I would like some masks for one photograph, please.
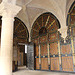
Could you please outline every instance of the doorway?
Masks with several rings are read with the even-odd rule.
[[[20,44],[19,44],[18,57],[18,66],[26,66],[27,68],[27,51],[26,53],[27,49],[27,45],[22,43]]]

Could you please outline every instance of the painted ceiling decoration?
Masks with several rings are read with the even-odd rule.
[[[31,38],[34,38],[38,36],[43,34],[44,32],[44,34],[49,33],[51,33],[55,31],[60,28],[60,24],[56,17],[51,13],[47,12],[48,13],[44,13],[37,18],[32,27],[31,36]]]
[[[19,43],[24,43],[28,41],[29,35],[28,30],[25,24],[19,19],[15,17],[14,28],[14,39],[18,38],[17,39]]]
[[[30,31],[31,33],[32,26],[35,20],[38,15],[43,13],[46,12],[50,12],[55,15],[58,19],[61,25],[61,27],[62,29],[62,26],[66,26],[66,18],[67,18],[68,11],[70,7],[74,1],[75,0],[63,0],[65,1],[61,0],[16,0],[16,6],[17,5],[21,7],[22,7],[22,9],[17,16],[18,18],[22,20],[28,29],[29,33],[29,40],[30,38]],[[3,0],[0,0],[0,4],[2,1]],[[13,2],[9,0],[6,1],[10,1],[11,3]],[[62,33],[63,28],[62,30],[60,30]],[[15,0],[12,1],[14,2],[15,2]],[[65,31],[67,28],[68,27],[66,27]],[[63,33],[62,37],[64,35]]]
[[[50,12],[55,15],[58,19],[60,23],[61,27],[61,30],[59,30],[61,34],[62,33],[62,37],[64,37],[64,39],[67,35],[66,19],[67,17],[68,11],[70,7],[74,1],[75,0],[63,0],[65,1],[61,0],[16,0],[16,5],[20,6],[21,8],[22,6],[22,9],[17,16],[18,18],[22,20],[22,23],[23,21],[25,25],[26,24],[27,29],[28,27],[29,35],[29,40],[31,38],[30,35],[32,34],[30,34],[32,27],[32,26],[38,15],[43,13],[46,12]],[[0,0],[0,4],[2,1],[3,0]],[[65,29],[63,27],[62,29],[62,26],[66,28]],[[66,31],[64,31],[62,30],[64,29]],[[64,34],[63,34],[63,32],[64,32],[66,33]],[[9,1],[11,0],[6,0]],[[14,2],[15,0],[12,1]]]

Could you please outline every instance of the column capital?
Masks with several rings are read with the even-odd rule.
[[[10,4],[12,3],[2,2],[0,5],[0,12],[1,16],[6,17],[6,18],[9,17],[14,17],[18,14],[21,9],[22,8],[16,5]]]
[[[15,5],[16,4],[16,0],[1,0],[4,2],[10,3]]]

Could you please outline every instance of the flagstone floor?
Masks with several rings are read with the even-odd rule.
[[[13,72],[13,75],[75,75],[75,73],[69,73],[57,72],[51,72],[45,71],[41,71],[29,70],[24,67],[19,67],[19,70],[15,72]]]

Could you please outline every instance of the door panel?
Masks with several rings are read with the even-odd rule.
[[[49,70],[48,65],[48,58],[41,58],[41,69],[44,70]]]
[[[59,71],[60,70],[59,63],[59,58],[57,57],[51,57],[51,70]]]
[[[28,44],[27,49],[27,66],[29,69],[34,70],[34,45],[35,44],[32,43]]]
[[[39,48],[37,44],[35,48],[36,52],[36,56],[39,56]]]
[[[43,56],[46,55],[44,56],[48,55],[47,46],[47,44],[41,44],[41,56]]]
[[[61,49],[62,57],[62,71],[73,71],[73,57],[71,52],[72,52],[71,48],[71,44],[67,44],[65,45],[61,45]]]
[[[51,70],[59,71],[60,69],[59,63],[59,59],[58,55],[59,57],[58,52],[58,43],[56,42],[52,43],[50,45],[50,50],[51,62]]]
[[[49,42],[52,42],[57,41],[58,37],[57,33],[52,33],[54,34],[49,34]]]
[[[41,36],[40,39],[40,47],[41,59],[41,70],[49,70],[48,65],[48,54],[47,43],[46,44],[47,40],[47,35],[43,35],[45,36]]]
[[[69,44],[65,45],[63,45],[61,46],[61,50],[62,54],[66,54],[64,53],[70,54],[71,52],[71,45]]]
[[[40,39],[40,43],[47,42],[47,36],[45,35],[46,36],[41,36]]]
[[[36,58],[36,69],[40,69],[39,62],[39,58]]]
[[[56,54],[58,54],[58,43],[54,42],[56,43],[51,43],[50,46],[50,53],[51,55]]]
[[[73,61],[72,56],[67,56],[69,57],[62,57],[62,70],[65,71],[73,71]]]

